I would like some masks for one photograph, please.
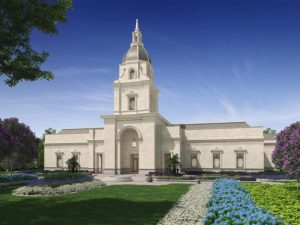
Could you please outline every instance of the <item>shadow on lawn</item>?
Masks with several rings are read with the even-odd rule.
[[[172,206],[174,202],[167,201],[155,202],[138,202],[115,198],[111,198],[91,199],[79,201],[72,201],[68,202],[57,199],[50,199],[44,200],[40,198],[24,198],[24,200],[8,202],[0,207],[1,215],[0,224],[15,225],[19,224],[34,225],[97,225],[144,225],[156,224],[167,212]]]

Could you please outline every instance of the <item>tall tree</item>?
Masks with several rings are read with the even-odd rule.
[[[39,151],[38,156],[37,165],[39,168],[43,168],[44,166],[44,149],[45,135],[48,134],[55,134],[56,132],[56,130],[52,128],[49,128],[45,130],[43,135],[42,139],[38,139],[38,145]]]
[[[7,118],[9,119],[0,120],[0,160],[4,167],[4,168],[9,169],[11,173],[15,168],[19,168],[25,166],[29,163],[31,163],[37,158],[38,152],[38,148],[35,135],[25,123],[20,123],[17,118]]]
[[[270,134],[274,136],[276,136],[276,130],[270,128],[266,128],[263,132],[265,134]]]
[[[72,0],[1,0],[0,3],[0,76],[6,76],[5,83],[11,87],[23,80],[32,81],[43,79],[49,80],[54,78],[52,72],[42,70],[41,66],[48,57],[48,53],[44,51],[38,52],[32,49],[30,42],[30,35],[34,28],[44,33],[53,34],[57,33],[57,29],[56,26],[58,22],[66,22],[66,12],[72,7]]]
[[[278,134],[274,151],[272,153],[272,160],[276,167],[286,173],[292,177],[296,177],[299,183],[300,167],[300,122],[296,122],[287,127]]]

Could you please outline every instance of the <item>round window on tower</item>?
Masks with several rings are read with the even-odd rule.
[[[129,79],[136,79],[136,74],[134,69],[131,69],[129,72]]]

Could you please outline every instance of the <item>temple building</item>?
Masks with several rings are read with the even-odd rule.
[[[271,161],[271,153],[275,145],[275,138],[269,135],[263,135],[263,126],[251,126],[245,122],[204,123],[192,124],[173,124],[158,113],[158,90],[154,82],[154,72],[151,59],[143,44],[142,37],[137,20],[135,29],[132,33],[132,41],[129,49],[125,54],[119,68],[119,77],[113,84],[114,92],[114,107],[112,115],[103,115],[104,127],[100,128],[63,129],[58,134],[46,135],[45,140],[45,170],[52,170],[67,169],[66,161],[73,156],[77,158],[82,170],[93,171],[97,173],[116,174],[136,173],[145,174],[149,172],[169,172],[169,166],[168,159],[176,153],[180,159],[181,171],[239,171],[254,172],[273,169],[274,167]]]

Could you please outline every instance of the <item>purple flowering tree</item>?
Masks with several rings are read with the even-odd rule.
[[[299,183],[300,167],[300,122],[296,122],[287,127],[278,134],[274,151],[272,153],[272,158],[273,162],[277,168],[286,173],[291,177],[296,177]]]
[[[5,169],[9,169],[11,173],[16,168],[20,168],[24,166],[29,163],[31,163],[37,158],[38,154],[38,146],[36,140],[35,134],[31,131],[29,127],[23,123],[20,123],[17,118],[7,118],[9,119],[0,120],[0,161]]]

